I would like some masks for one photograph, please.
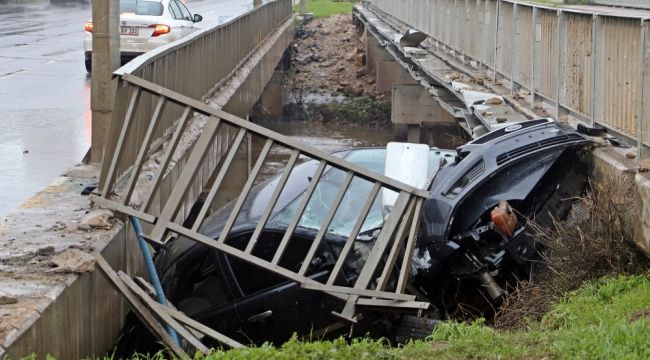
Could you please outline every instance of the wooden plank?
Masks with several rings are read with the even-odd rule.
[[[164,307],[159,304],[155,305],[162,311],[166,311],[172,317],[182,323],[194,329],[231,348],[241,348],[245,346],[238,342],[206,326],[188,317],[182,313],[172,308],[168,307]]]

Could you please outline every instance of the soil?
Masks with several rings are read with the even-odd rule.
[[[335,15],[327,18],[310,20],[300,25],[291,49],[291,64],[283,79],[284,102],[283,117],[295,120],[305,120],[322,123],[335,121],[343,124],[383,127],[390,125],[390,100],[376,90],[374,70],[370,72],[365,65],[366,58],[363,41],[350,15]]]

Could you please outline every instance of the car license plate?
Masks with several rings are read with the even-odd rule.
[[[137,36],[139,32],[139,28],[137,27],[120,26],[120,34],[123,35]]]

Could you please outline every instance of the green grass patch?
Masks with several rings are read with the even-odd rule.
[[[307,0],[306,3],[307,11],[313,13],[314,17],[317,18],[329,17],[329,16],[337,14],[351,14],[353,5],[353,2],[345,1],[317,0]],[[299,12],[301,7],[298,5],[294,7],[294,11]]]
[[[218,349],[208,356],[198,355],[194,359],[209,360],[252,360],[273,359],[282,360],[315,359],[352,360],[375,359],[504,359],[541,358],[564,359],[650,359],[650,349],[648,342],[650,336],[650,274],[612,277],[586,283],[577,290],[567,294],[539,321],[530,321],[526,329],[513,331],[502,331],[493,329],[480,320],[473,323],[448,323],[439,325],[430,338],[423,341],[413,341],[398,347],[392,347],[385,340],[357,339],[350,342],[340,339],[328,341],[304,342],[294,338],[278,348],[268,345],[226,351]],[[162,360],[168,358],[168,353],[163,352],[150,356],[133,357],[132,360]]]

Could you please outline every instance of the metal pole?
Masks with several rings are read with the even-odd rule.
[[[168,305],[168,302],[163,290],[158,276],[155,267],[150,250],[149,250],[148,246],[143,237],[143,231],[139,219],[132,216],[130,216],[131,223],[135,232],[142,252],[146,267],[150,280],[153,284],[158,302],[163,305]],[[180,342],[176,332],[169,324],[165,324],[166,329],[170,336],[176,344],[180,346]]]
[[[111,122],[116,85],[112,74],[119,66],[119,50],[120,40],[118,31],[119,21],[119,2],[111,0],[94,0],[92,4],[92,13],[93,25],[92,42],[93,46],[92,59],[91,92],[92,127],[90,162],[97,163],[101,162],[103,149]]]

